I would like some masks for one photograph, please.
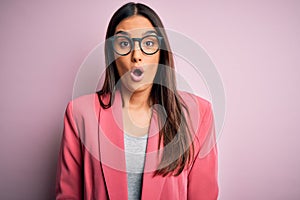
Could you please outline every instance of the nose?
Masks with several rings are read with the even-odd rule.
[[[135,41],[134,44],[132,52],[132,62],[138,62],[142,61],[142,54],[141,50],[139,46],[139,42],[137,41]]]

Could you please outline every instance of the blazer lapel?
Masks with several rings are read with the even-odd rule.
[[[106,185],[110,200],[118,199],[128,199],[127,185],[126,162],[125,158],[124,145],[123,118],[122,120],[122,101],[120,92],[116,90],[114,104],[108,109],[101,109],[100,120],[100,156],[101,162]],[[149,129],[146,153],[142,187],[142,199],[159,199],[164,183],[166,179],[161,176],[154,176],[154,173],[159,163],[162,152],[162,148],[158,151],[159,130],[158,123],[158,117],[154,108],[153,111]],[[162,142],[159,146],[162,147]]]
[[[159,141],[159,135],[158,118],[157,113],[154,108],[153,111],[149,129],[148,141],[147,144],[145,162],[142,187],[142,199],[146,200],[147,199],[160,199],[160,195],[162,191],[162,189],[166,179],[164,177],[160,176],[154,176],[154,173],[157,168],[158,165],[162,154],[162,143],[161,141],[160,148],[158,151]]]
[[[124,150],[124,142],[122,116],[122,101],[119,92],[116,92],[114,102],[111,108],[107,109],[101,109],[100,120],[100,151],[102,167],[106,185],[109,197],[112,200],[127,199],[128,195],[127,190],[127,181],[126,166]]]

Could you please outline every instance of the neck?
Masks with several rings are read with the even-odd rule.
[[[142,91],[131,92],[127,90],[122,86],[121,88],[121,92],[123,101],[124,104],[122,105],[126,108],[137,109],[147,109],[151,107],[149,104],[150,101],[149,100],[151,89],[151,87],[148,88]]]

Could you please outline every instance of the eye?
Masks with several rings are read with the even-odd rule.
[[[145,42],[145,46],[150,47],[154,45],[154,42],[149,40]]]
[[[113,44],[115,49],[126,49],[130,48],[131,44],[128,38],[123,36],[117,36],[119,37],[115,37],[114,42]]]
[[[144,37],[142,41],[142,46],[143,48],[152,49],[157,49],[158,47],[159,46],[157,37],[152,35],[150,35],[145,37]]]
[[[119,46],[122,47],[128,47],[129,46],[129,42],[127,41],[121,41],[120,43],[119,41]]]

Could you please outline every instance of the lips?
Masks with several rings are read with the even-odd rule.
[[[131,71],[130,73],[131,77],[132,80],[136,82],[138,82],[142,80],[144,76],[144,69],[141,67],[134,67]]]

